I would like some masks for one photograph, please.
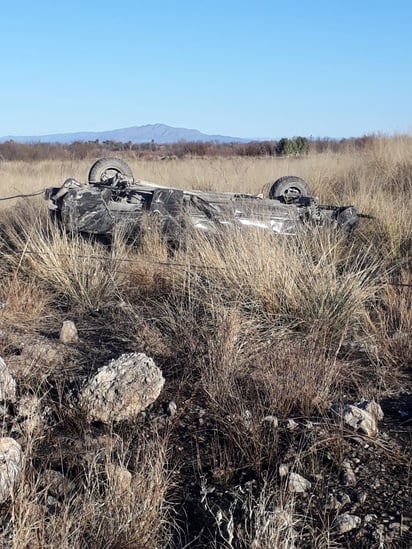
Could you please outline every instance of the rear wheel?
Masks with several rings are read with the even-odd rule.
[[[272,185],[269,192],[269,198],[280,200],[286,203],[290,203],[295,202],[304,197],[309,197],[310,195],[308,187],[306,183],[302,178],[295,176],[285,176],[276,180]]]
[[[132,184],[134,179],[132,171],[127,163],[123,159],[109,157],[105,157],[95,162],[89,170],[88,179],[89,184],[97,184],[112,185],[116,186],[120,182],[128,184]]]

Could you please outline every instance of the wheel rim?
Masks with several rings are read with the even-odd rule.
[[[298,198],[302,196],[302,194],[301,190],[296,187],[291,186],[285,190],[283,194],[286,198],[290,199],[294,198]]]
[[[100,181],[105,182],[111,179],[112,179],[117,175],[124,175],[121,171],[114,168],[107,168],[101,175]]]

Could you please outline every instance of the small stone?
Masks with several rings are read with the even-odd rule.
[[[380,405],[375,401],[373,400],[369,401],[365,400],[355,404],[357,407],[366,411],[372,415],[378,421],[382,420],[384,418],[384,414],[382,409]]]
[[[247,422],[251,422],[252,420],[252,414],[250,410],[247,409],[243,411],[242,415],[242,419]]]
[[[55,498],[60,498],[66,496],[73,490],[74,486],[72,482],[68,479],[63,474],[56,470],[48,469],[42,474],[40,478],[39,483],[41,487],[47,490],[47,493]]]
[[[355,474],[352,468],[351,464],[348,460],[344,460],[342,464],[343,474],[343,479],[345,483],[346,486],[352,486],[356,485],[357,482]]]
[[[0,503],[4,503],[12,494],[17,484],[23,467],[24,457],[20,444],[12,438],[4,437],[0,439]]]
[[[288,491],[296,493],[304,493],[311,488],[311,483],[301,475],[293,472],[289,474],[288,485]]]
[[[16,383],[3,359],[0,356],[0,402],[5,402],[7,401],[13,403],[16,401]]]
[[[60,503],[57,498],[53,497],[55,496],[48,495],[46,499],[46,506],[48,511],[50,512],[54,512],[60,507]]]
[[[327,500],[326,505],[326,509],[329,510],[335,510],[340,509],[341,505],[339,501],[337,499],[333,494],[329,494]]]
[[[345,423],[356,431],[361,431],[370,437],[376,437],[378,432],[377,423],[378,420],[375,411],[371,413],[365,409],[352,405],[347,404],[342,407],[340,406],[333,406],[332,408]]]
[[[174,417],[176,415],[177,411],[177,406],[175,402],[174,401],[170,401],[167,408],[167,412],[170,417]]]
[[[361,518],[355,515],[344,514],[337,517],[335,524],[337,531],[341,534],[345,533],[357,528],[361,525]]]
[[[366,516],[365,514],[364,520],[365,524],[368,524],[373,522],[377,520],[377,515],[373,514],[367,514]]]
[[[43,418],[41,414],[40,399],[34,395],[26,394],[21,397],[18,403],[18,418],[21,423],[22,432],[28,437],[32,436],[35,432],[39,433],[44,426]]]
[[[279,475],[280,477],[284,477],[288,474],[289,470],[289,469],[288,465],[284,464],[280,464],[279,467]]]
[[[40,408],[40,399],[35,395],[27,394],[23,394],[19,400],[18,405],[18,417],[24,419],[32,417],[34,415],[39,414]]]
[[[78,342],[79,338],[77,329],[73,321],[67,320],[63,322],[63,324],[60,333],[59,339],[62,344],[73,344]]]
[[[340,506],[343,507],[346,505],[351,503],[351,499],[350,496],[346,493],[342,493],[341,495],[340,493],[339,500]]]
[[[294,419],[290,418],[287,421],[287,429],[291,431],[292,431],[296,430],[299,426],[299,425]]]
[[[112,463],[107,463],[107,473],[109,480],[110,484],[115,492],[119,495],[130,492],[131,488],[132,478],[132,474],[126,468]]]
[[[371,414],[365,410],[359,408],[355,406],[348,406],[345,412],[344,417],[344,421],[350,426],[356,430],[359,430],[365,433],[367,436],[374,437],[377,435],[377,422],[375,417]]]
[[[278,427],[279,422],[277,417],[272,415],[267,415],[269,416],[265,416],[262,421],[263,424],[275,429]]]

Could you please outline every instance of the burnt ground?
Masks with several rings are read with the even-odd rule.
[[[223,468],[216,454],[216,437],[222,437],[221,425],[217,424],[204,408],[190,404],[190,408],[182,412],[178,419],[166,418],[164,425],[174,422],[173,435],[180,489],[179,515],[183,516],[182,527],[185,533],[185,542],[190,547],[228,547],[227,523],[217,527],[216,516],[233,517],[235,534],[232,547],[244,547],[240,541],[236,541],[236,530],[241,535],[245,520],[245,503],[251,501],[257,504],[265,479],[270,478],[273,498],[268,508],[274,510],[287,493],[285,481],[279,474],[279,464],[287,464],[311,482],[311,488],[306,494],[295,494],[293,528],[296,533],[296,547],[314,548],[316,539],[321,547],[327,539],[337,547],[394,548],[407,548],[412,546],[412,394],[382,400],[381,404],[385,414],[378,436],[374,439],[349,431],[322,418],[295,418],[297,426],[290,430],[287,420],[280,422],[276,434],[276,448],[272,456],[269,451],[263,457],[260,471],[248,466],[236,467],[236,458],[227,459]],[[337,530],[337,517],[347,513],[361,518],[361,526],[341,535]],[[345,478],[344,462],[349,462],[356,480],[352,483]]]

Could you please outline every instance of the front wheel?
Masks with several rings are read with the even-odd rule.
[[[127,162],[121,159],[113,157],[106,157],[100,159],[93,164],[89,170],[88,179],[89,184],[101,184],[113,186],[116,186],[119,182],[128,184],[132,184],[134,180],[132,171]]]
[[[286,203],[298,202],[302,198],[310,196],[309,190],[307,184],[302,178],[295,176],[285,176],[276,180],[272,185],[269,191],[269,198],[279,200]]]

